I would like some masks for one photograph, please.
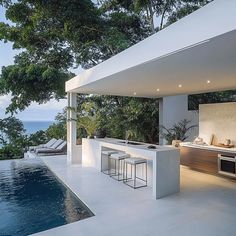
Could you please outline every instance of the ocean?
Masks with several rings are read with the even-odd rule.
[[[22,121],[25,129],[26,130],[26,134],[31,134],[36,132],[40,130],[45,130],[54,122],[52,121]]]

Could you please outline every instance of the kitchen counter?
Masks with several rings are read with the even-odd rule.
[[[222,173],[219,159],[219,155],[228,156],[232,156],[232,157],[236,156],[236,149],[234,148],[226,148],[218,147],[210,145],[200,145],[189,143],[181,143],[180,146],[180,150],[181,156],[180,160],[182,165],[189,167],[191,169],[199,171],[210,174],[222,176]],[[228,175],[223,175],[223,176],[228,177]]]
[[[110,138],[103,138],[99,139],[100,138],[96,139],[93,140],[100,141],[100,142],[107,143],[117,145],[129,147],[134,147],[141,150],[147,150],[156,152],[159,151],[163,151],[176,149],[173,146],[169,145],[165,145],[163,146],[151,144],[139,142],[133,141],[129,141],[127,142],[131,142],[136,144],[124,143],[126,142],[125,140]],[[147,147],[151,145],[156,147],[156,149],[152,149]]]
[[[201,149],[212,151],[214,151],[226,153],[235,153],[236,155],[236,150],[235,146],[234,148],[229,148],[219,147],[211,145],[200,145],[189,142],[184,142],[179,145],[183,147],[187,147]]]
[[[107,148],[125,152],[129,154],[133,157],[141,157],[147,159],[148,165],[148,185],[152,187],[153,191],[153,197],[156,199],[160,198],[179,192],[180,184],[180,156],[179,149],[175,148],[171,146],[164,146],[154,145],[157,149],[150,149],[147,147],[151,144],[139,143],[140,145],[122,143],[126,141],[124,140],[115,139],[109,138],[102,139],[82,139],[82,165],[87,167],[91,167],[95,168],[100,172],[104,167],[101,166],[101,151]],[[141,170],[137,172],[138,175],[142,175],[143,171]]]

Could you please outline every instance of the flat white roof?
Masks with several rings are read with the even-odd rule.
[[[168,27],[98,65],[82,73],[66,82],[66,92],[130,96],[135,96],[146,97],[158,97],[181,94],[189,94],[232,89],[236,89],[236,13],[235,15],[236,4],[235,0],[217,0],[205,6]]]

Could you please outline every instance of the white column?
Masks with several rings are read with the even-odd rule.
[[[77,94],[75,93],[68,93],[67,98],[68,96],[68,100],[67,119],[67,162],[68,164],[72,164],[74,161],[75,153],[74,153],[76,149],[76,139],[77,139],[76,135],[77,131],[76,122],[76,118],[77,98]]]
[[[198,125],[198,113],[195,111],[189,111],[188,108],[188,95],[180,95],[176,96],[172,96],[164,97],[160,99],[159,106],[159,125],[168,128],[174,127],[172,126],[184,119],[191,120],[191,125]],[[196,130],[192,130],[192,132],[190,136],[188,141],[192,140],[194,136],[198,135],[198,129],[194,129]],[[159,143],[162,145],[167,143],[166,142],[160,135],[159,139]]]

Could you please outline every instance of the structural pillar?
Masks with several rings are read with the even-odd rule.
[[[76,123],[77,117],[76,113],[77,105],[77,94],[75,93],[68,93],[67,95],[68,99],[67,118],[67,163],[72,165],[75,154],[77,137],[77,121]]]

